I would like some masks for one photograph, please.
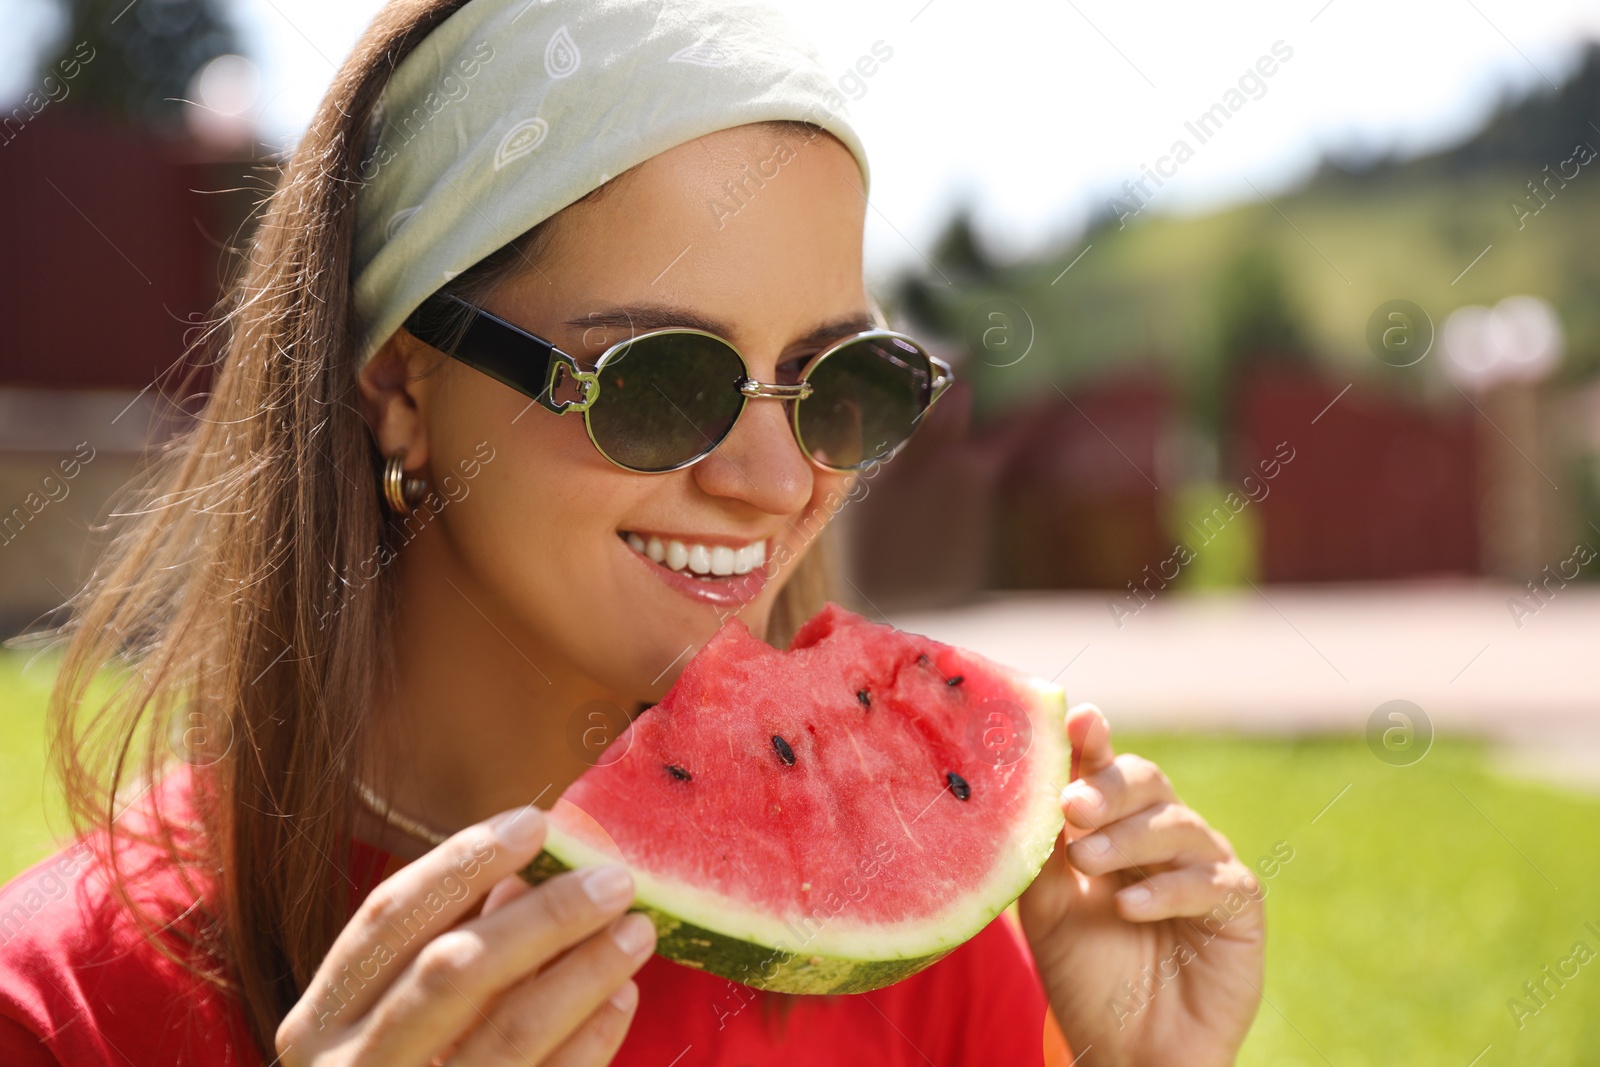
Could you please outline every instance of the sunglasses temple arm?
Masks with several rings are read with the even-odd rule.
[[[929,355],[928,360],[937,373],[931,384],[928,405],[930,409],[934,404],[955,381],[955,376],[952,367],[942,359]]]
[[[450,294],[434,294],[407,319],[406,329],[424,342],[535,400],[553,413],[584,412],[593,401],[598,389],[597,375],[583,371],[576,361],[546,340]],[[559,401],[554,398],[562,376],[569,377],[584,393],[578,401]]]

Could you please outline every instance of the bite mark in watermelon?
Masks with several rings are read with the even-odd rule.
[[[1050,855],[1063,822],[1059,796],[1068,776],[1064,690],[955,647],[877,624],[830,603],[800,629],[786,651],[775,650],[732,619],[692,658],[664,698],[632,723],[600,763],[571,784],[549,813],[546,847],[522,875],[534,883],[571,868],[617,861],[629,867],[637,884],[634,908],[653,917],[661,956],[758,988],[795,993],[850,993],[887,986],[931,964],[980,931],[1025,889]]]

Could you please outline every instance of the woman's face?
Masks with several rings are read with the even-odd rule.
[[[729,437],[711,454],[686,470],[645,476],[614,467],[593,448],[579,414],[556,416],[523,395],[452,359],[419,391],[417,410],[434,487],[485,440],[495,450],[463,499],[444,508],[437,520],[448,567],[476,609],[547,658],[556,656],[619,698],[657,700],[687,658],[732,613],[763,635],[779,588],[852,486],[850,476],[818,469],[800,452],[781,400],[752,399]],[[861,258],[865,204],[859,170],[849,151],[825,133],[812,140],[749,125],[708,135],[649,159],[599,199],[575,205],[560,218],[547,256],[484,301],[490,310],[587,361],[635,331],[662,325],[699,325],[733,342],[760,381],[792,380],[800,365],[835,338],[871,326]],[[701,562],[744,568],[760,555],[770,562],[745,577],[696,577]],[[660,541],[665,560],[651,560],[652,539]]]

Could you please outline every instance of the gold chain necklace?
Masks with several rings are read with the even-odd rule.
[[[435,847],[445,842],[450,836],[397,811],[359,779],[355,779],[355,785],[358,796],[365,807],[389,826]]]

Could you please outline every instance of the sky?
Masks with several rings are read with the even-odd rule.
[[[955,205],[970,202],[981,234],[1001,256],[1019,256],[1047,247],[1070,248],[1089,213],[1101,210],[1147,167],[1173,172],[1148,201],[1149,212],[1195,212],[1284,190],[1306,176],[1324,154],[1424,153],[1468,137],[1503,94],[1553,88],[1572,74],[1584,41],[1600,40],[1600,2],[1579,0],[1228,0],[1205,4],[1152,0],[779,0],[841,77],[874,46],[893,55],[854,88],[849,110],[866,144],[873,173],[866,246],[869,278],[880,279],[923,258]],[[260,71],[259,123],[269,144],[292,143],[379,0],[225,0]],[[0,99],[15,100],[28,90],[30,58],[53,27],[49,0],[0,0]],[[1274,73],[1247,85],[1246,104],[1203,145],[1185,129],[1264,58]],[[1196,149],[1191,159],[1160,162],[1180,136]]]

